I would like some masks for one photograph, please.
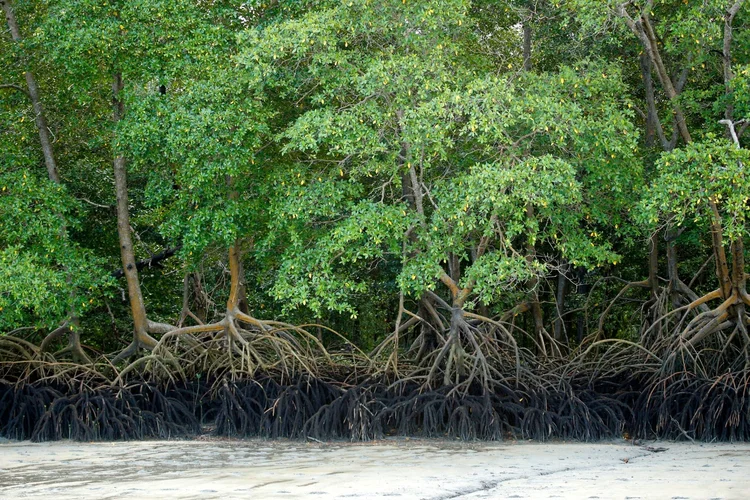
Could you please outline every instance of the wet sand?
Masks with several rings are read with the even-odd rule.
[[[8,442],[0,444],[0,499],[40,498],[69,499],[159,498],[286,499],[305,498],[369,499],[374,498],[421,499],[535,498],[592,499],[743,499],[750,498],[750,444],[645,443],[653,448],[668,448],[660,453],[624,441],[592,444],[507,442],[488,443],[400,439],[365,443],[328,443],[251,440],[219,441],[215,440],[94,443],[55,442],[51,443]]]

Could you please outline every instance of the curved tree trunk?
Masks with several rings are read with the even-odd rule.
[[[743,243],[741,236],[729,243],[732,254],[732,269],[730,273],[723,237],[723,226],[717,203],[710,199],[708,203],[713,254],[715,261],[715,272],[719,285],[719,289],[698,298],[677,276],[676,259],[672,240],[668,242],[668,267],[674,311],[700,309],[701,311],[681,333],[680,340],[694,346],[705,337],[735,325],[745,333],[747,318],[743,309],[750,301],[745,290],[744,256],[742,251]],[[631,31],[640,41],[674,110],[676,130],[687,145],[693,141],[677,98],[683,83],[682,79],[675,85],[662,58],[657,36],[651,22],[649,1],[637,15],[631,16],[627,9],[631,7],[631,1],[617,4],[616,11]],[[730,0],[725,11],[722,59],[725,91],[728,95],[731,91],[731,81],[733,77],[731,51],[733,21],[745,0]],[[729,138],[740,148],[732,119],[733,109],[729,98],[722,122],[727,125]],[[705,303],[720,298],[723,303],[712,310],[707,310]],[[676,303],[678,294],[683,294],[690,299],[690,303],[684,306]],[[662,141],[666,148],[674,146]]]
[[[60,183],[60,179],[58,175],[56,162],[54,157],[52,143],[36,80],[30,70],[24,72],[28,90],[28,95],[31,101],[35,116],[35,122],[38,132],[46,166],[50,180],[56,183]],[[5,15],[7,24],[13,41],[17,43],[21,41],[20,31],[11,5],[9,0],[0,0],[0,5]]]
[[[123,272],[126,279],[131,313],[134,324],[133,340],[130,345],[115,358],[115,362],[135,354],[139,348],[152,349],[158,342],[149,335],[149,323],[142,294],[131,235],[127,182],[126,159],[121,155],[117,153],[113,163],[116,196],[117,226]],[[113,120],[115,124],[121,119],[124,109],[118,94],[123,90],[122,76],[118,73],[113,76]]]
[[[61,183],[56,164],[50,133],[36,80],[30,70],[29,70],[24,72],[29,97],[34,111],[35,123],[39,136],[42,151],[49,180],[57,184]],[[68,346],[59,353],[69,352],[76,362],[91,362],[83,350],[80,341],[80,323],[75,308],[75,291],[72,286],[72,278],[70,270],[66,268],[66,282],[71,288],[71,308],[67,320],[58,328],[49,333],[43,340],[40,347],[43,352],[49,349],[53,342],[67,332],[68,336]],[[10,0],[0,0],[0,6],[4,13],[13,42],[21,42],[21,35]],[[57,215],[63,222],[59,235],[64,242],[67,238],[67,229],[62,214]]]

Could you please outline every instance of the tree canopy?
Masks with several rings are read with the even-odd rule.
[[[749,326],[746,257],[750,184],[745,132],[750,122],[750,35],[745,1],[611,0],[434,0],[240,1],[0,0],[7,22],[0,47],[0,334],[22,339],[36,355],[96,364],[98,358],[142,372],[138,359],[191,359],[202,366],[233,366],[237,355],[248,374],[313,372],[328,362],[336,374],[365,373],[437,387],[492,389],[542,373],[585,372],[592,358],[612,367],[612,378],[646,365],[657,381],[667,373],[748,373]]]

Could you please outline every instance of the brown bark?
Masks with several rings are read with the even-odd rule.
[[[649,147],[653,146],[654,140],[654,133],[658,137],[663,150],[670,151],[674,148],[677,138],[677,129],[675,126],[672,141],[667,140],[659,117],[655,99],[655,92],[652,79],[652,65],[651,60],[648,55],[644,53],[640,58],[642,77],[647,105],[646,126],[646,146]]]
[[[723,298],[727,298],[731,294],[732,286],[732,280],[729,273],[728,262],[723,242],[723,229],[720,216],[717,205],[714,201],[710,201],[709,205],[711,213],[711,224],[710,224],[712,239],[712,244],[714,251],[716,270],[716,275],[718,279]]]
[[[240,278],[240,284],[238,306],[238,310],[245,314],[250,314],[250,308],[247,296],[247,289],[246,284],[244,280],[244,267],[241,259],[239,259],[239,266],[238,270]]]
[[[128,295],[134,326],[133,343],[115,359],[118,360],[135,353],[139,347],[152,348],[157,344],[156,340],[148,334],[149,325],[142,293],[131,235],[128,200],[126,160],[121,154],[117,154],[113,163],[116,195],[117,225],[122,266],[128,289]],[[118,73],[114,75],[112,87],[113,93],[113,119],[116,124],[122,117],[124,110],[123,105],[119,98],[119,94],[123,88],[122,76]]]
[[[646,34],[650,47],[647,51],[656,67],[659,79],[669,99],[673,104],[677,127],[683,139],[686,143],[692,142],[681,107],[675,101],[678,94],[667,71],[661,56],[656,35],[651,24],[648,12],[645,12],[641,19],[642,25]]]
[[[567,264],[562,264],[558,274],[557,285],[556,302],[557,316],[554,323],[554,339],[557,341],[562,341],[564,332],[564,321],[563,321],[565,297],[567,290],[567,286],[568,280],[566,275],[569,265]]]
[[[24,72],[28,90],[28,95],[31,101],[35,116],[35,123],[40,139],[41,146],[49,178],[54,182],[60,183],[56,162],[54,157],[52,143],[42,103],[39,94],[39,90],[35,79],[31,71]],[[4,12],[11,36],[14,42],[20,42],[22,37],[12,7],[9,0],[0,0],[0,6]]]
[[[523,67],[524,71],[530,71],[532,67],[531,59],[532,37],[532,33],[530,24],[528,21],[523,24]]]
[[[31,71],[25,71],[24,75],[27,85],[27,95],[31,101],[35,117],[35,124],[39,135],[41,147],[49,180],[57,184],[62,184],[58,172],[48,126],[37,83]],[[72,277],[67,269],[66,281],[71,288],[71,308],[67,320],[58,328],[51,332],[44,338],[40,347],[42,352],[48,350],[54,341],[65,333],[68,332],[68,346],[57,354],[70,353],[74,360],[80,362],[91,362],[83,350],[80,341],[80,322],[75,310],[75,292],[72,287]],[[17,21],[9,0],[0,0],[0,5],[5,15],[7,23],[13,42],[21,42],[21,36]],[[61,239],[66,240],[67,228],[62,214],[57,214],[63,223],[60,232]]]
[[[240,270],[241,267],[239,253],[236,244],[229,248],[228,257],[230,272],[230,291],[227,303],[227,311],[237,311],[240,302],[240,298],[243,287],[243,282]]]
[[[628,27],[641,42],[644,49],[657,71],[657,75],[662,86],[673,107],[677,127],[685,143],[691,142],[691,137],[687,127],[682,109],[674,99],[679,95],[669,75],[659,50],[657,37],[650,20],[651,1],[648,1],[635,20],[626,9],[630,2],[619,4],[616,9],[617,13],[624,21]]]

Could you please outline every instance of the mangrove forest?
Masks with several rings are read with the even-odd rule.
[[[739,0],[0,0],[4,18],[0,40],[0,437],[38,440],[105,440],[217,436],[368,440],[393,435],[480,439],[593,440],[615,437],[722,440],[750,440],[750,295],[747,290],[750,195],[750,149],[744,148],[750,113],[750,7]]]

